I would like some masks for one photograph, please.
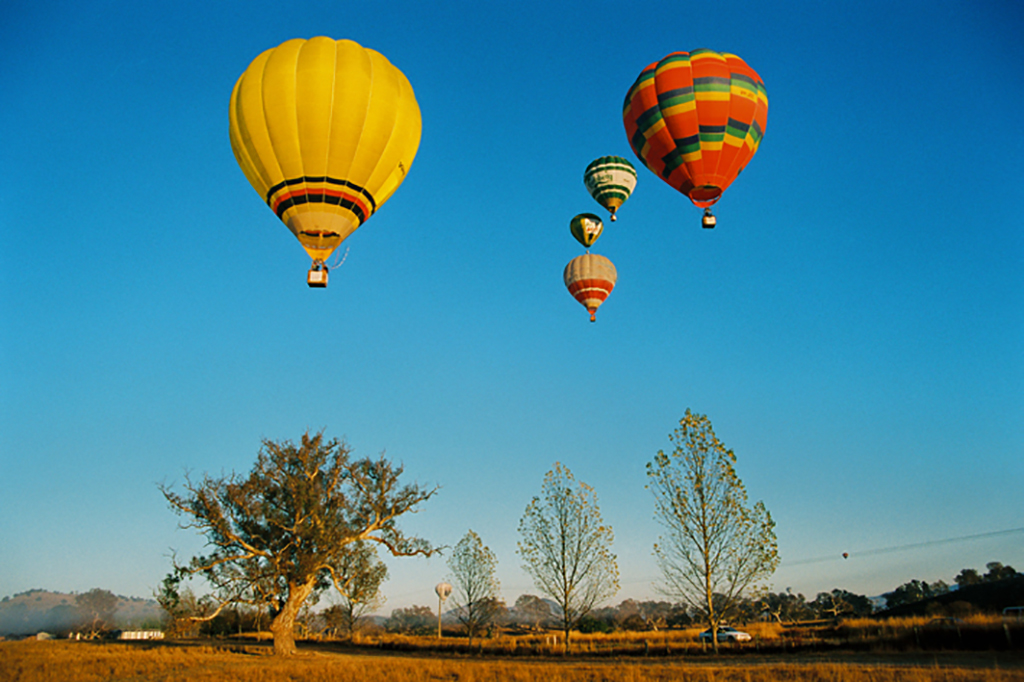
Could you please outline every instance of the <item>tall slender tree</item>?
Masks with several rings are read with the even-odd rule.
[[[655,498],[655,517],[666,531],[654,548],[664,579],[663,591],[690,604],[701,613],[712,632],[714,648],[718,650],[717,629],[744,596],[777,569],[779,558],[773,520],[762,502],[749,507],[745,487],[735,471],[736,456],[715,436],[709,418],[687,411],[670,438],[676,448],[670,453],[660,452],[647,464],[648,486]]]
[[[519,524],[520,541],[517,550],[524,562],[523,567],[532,577],[538,590],[552,599],[561,610],[557,615],[564,634],[564,649],[569,652],[571,630],[602,601],[613,596],[619,589],[616,557],[611,551],[614,535],[611,527],[604,524],[593,488],[582,482],[577,482],[568,468],[556,462],[553,469],[546,474],[540,496],[534,497],[528,505]]]
[[[213,618],[230,603],[247,603],[270,609],[275,653],[286,656],[295,653],[294,626],[302,606],[333,584],[340,589],[341,565],[347,555],[347,546],[358,541],[374,542],[396,556],[431,555],[435,551],[427,540],[406,536],[397,525],[398,519],[432,497],[436,491],[398,482],[403,470],[384,458],[351,460],[348,445],[336,439],[325,440],[322,433],[304,434],[299,444],[264,440],[253,469],[245,478],[234,474],[216,479],[207,475],[198,483],[186,478],[182,495],[165,486],[160,488],[174,512],[185,518],[181,527],[198,529],[213,549],[209,554],[194,557],[186,564],[174,563],[177,576],[201,575],[213,585],[218,602],[217,608],[204,619]]]
[[[482,541],[476,533],[470,529],[455,547],[448,561],[455,587],[453,602],[457,617],[466,629],[470,646],[476,633],[491,623],[498,614],[500,584],[495,574],[497,563],[496,556]]]

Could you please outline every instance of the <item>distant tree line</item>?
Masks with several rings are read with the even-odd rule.
[[[717,438],[706,416],[687,411],[670,437],[674,449],[660,452],[646,465],[647,487],[654,499],[654,516],[664,531],[653,548],[662,574],[659,588],[667,601],[627,601],[604,607],[620,590],[612,527],[603,522],[595,491],[559,462],[544,476],[540,493],[529,501],[518,525],[517,555],[540,595],[523,594],[511,608],[502,601],[496,574],[498,558],[471,529],[451,551],[448,562],[454,592],[448,619],[472,640],[499,627],[558,628],[568,653],[572,631],[647,630],[696,625],[716,631],[722,623],[773,620],[780,622],[872,614],[876,607],[869,598],[838,588],[809,600],[791,591],[772,593],[765,584],[780,562],[773,519],[761,501],[751,504],[736,470],[736,455]],[[376,551],[396,556],[431,556],[441,550],[424,538],[405,534],[397,522],[433,497],[439,489],[403,481],[403,468],[384,458],[355,458],[345,442],[306,432],[298,442],[265,440],[249,474],[184,479],[183,489],[159,488],[184,526],[204,534],[209,552],[175,564],[156,595],[173,634],[216,634],[265,628],[273,632],[275,653],[288,656],[296,651],[295,637],[315,633],[349,637],[370,621],[363,616],[383,605],[380,588],[388,573]],[[393,632],[428,634],[439,618],[430,607],[417,605],[394,610],[382,626]],[[888,609],[950,591],[947,583],[913,580],[884,595]],[[986,574],[966,568],[954,579],[959,587],[1016,576],[1014,568],[991,563]],[[211,589],[197,597],[187,583],[200,576]],[[327,594],[335,595],[335,604],[318,610],[313,607]],[[102,611],[92,609],[92,624],[103,622]]]
[[[932,583],[913,579],[882,595],[885,605],[878,609],[871,598],[839,588],[820,593],[810,602],[804,595],[788,590],[778,593],[767,591],[755,596],[738,600],[728,612],[730,620],[740,623],[763,621],[786,623],[869,616],[879,611],[925,600],[969,586],[993,583],[1017,577],[1016,569],[998,562],[990,562],[984,575],[974,568],[965,568],[954,579],[955,588],[940,580]],[[703,625],[703,612],[683,604],[659,600],[641,601],[627,599],[614,606],[596,608],[578,623],[579,632],[652,631]],[[522,594],[509,609],[501,601],[495,605],[494,618],[490,625],[536,630],[562,627],[556,604],[531,594]],[[436,627],[436,614],[429,606],[413,606],[394,610],[382,626],[388,631],[409,634],[431,634]],[[956,616],[978,608],[973,605],[954,602],[951,613]],[[449,619],[449,626],[455,628],[458,620]]]
[[[0,635],[21,635],[43,632],[62,637],[73,634],[89,639],[100,637],[121,627],[131,626],[144,628],[161,626],[160,620],[154,609],[140,618],[123,613],[117,614],[119,605],[146,601],[121,597],[101,588],[94,588],[86,592],[70,595],[49,594],[42,590],[33,590],[4,598],[0,603]],[[50,598],[55,601],[58,597],[61,603],[53,606],[43,606]],[[33,594],[37,595],[32,599],[27,599]],[[48,594],[48,599],[44,600],[44,594]]]
[[[908,612],[918,610],[912,606],[924,602],[928,602],[927,611],[935,613],[943,612],[955,616],[967,615],[973,611],[989,609],[995,605],[988,603],[992,598],[993,588],[1020,575],[1012,566],[1004,565],[1000,562],[990,562],[986,564],[987,571],[983,574],[973,568],[964,568],[957,575],[952,586],[941,580],[930,583],[917,579],[911,580],[901,585],[894,590],[883,595],[886,611]],[[1024,588],[1018,583],[1017,593],[1024,593]]]

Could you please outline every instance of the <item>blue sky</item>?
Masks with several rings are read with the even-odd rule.
[[[656,524],[643,470],[688,408],[709,416],[719,437],[734,451],[751,499],[764,501],[776,520],[782,563],[771,584],[807,594],[838,587],[874,596],[914,577],[931,581],[995,560],[1024,569],[1024,532],[872,554],[873,550],[1024,528],[1024,221],[1024,135],[1021,131],[1024,10],[1018,2],[731,3],[728,11],[686,3],[354,3],[34,2],[15,0],[0,10],[0,525],[0,595],[36,588],[149,596],[169,568],[171,547],[186,555],[201,548],[201,539],[177,528],[156,484],[180,482],[184,472],[247,472],[262,439],[296,439],[307,429],[345,438],[360,456],[385,451],[419,482],[443,488],[405,528],[451,546],[471,527],[496,552],[506,600],[534,590],[515,553],[518,518],[556,460],[594,487],[616,538],[624,599],[654,597]],[[257,54],[292,37],[349,38],[385,54],[412,82],[423,116],[423,141],[406,181],[390,201],[346,242],[349,254],[324,291],[306,288],[307,255],[246,182],[227,144],[227,104],[234,81]],[[637,190],[592,250],[614,261],[620,281],[593,324],[561,284],[562,267],[582,251],[567,229],[574,214],[600,211],[581,183],[587,162],[606,154],[632,157],[621,121],[621,100],[642,68],[673,51],[700,47],[740,54],[766,81],[770,104],[766,137],[754,159],[716,207],[718,229],[701,231],[699,210],[640,165]],[[391,560],[385,609],[433,602],[432,586],[447,574],[443,558]]]

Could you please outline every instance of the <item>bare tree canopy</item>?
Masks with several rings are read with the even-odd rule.
[[[113,619],[118,603],[118,598],[111,591],[95,588],[84,593],[78,594],[75,598],[75,605],[79,615],[79,627],[86,629],[90,637],[96,637],[101,631],[113,628]]]
[[[779,561],[773,520],[762,502],[748,507],[746,490],[735,470],[736,457],[715,435],[708,417],[687,412],[670,438],[676,447],[669,455],[660,450],[653,461],[647,464],[648,486],[655,496],[655,517],[666,531],[654,548],[665,581],[664,591],[671,596],[687,602],[702,613],[713,633],[749,590],[773,573]],[[712,637],[717,651],[717,636]]]
[[[335,585],[340,594],[341,602],[325,610],[325,617],[332,628],[349,636],[354,632],[361,616],[369,610],[382,607],[386,600],[380,592],[380,587],[387,578],[387,566],[378,559],[375,546],[365,541],[356,541],[345,546],[339,562],[335,565],[334,578]]]
[[[603,524],[594,489],[582,482],[577,483],[569,469],[556,462],[554,468],[545,475],[541,495],[530,500],[519,525],[520,540],[517,550],[524,562],[523,567],[532,577],[537,588],[555,602],[562,612],[557,615],[564,633],[564,647],[568,652],[570,632],[597,604],[615,595],[619,589],[616,557],[611,551],[614,535],[611,527]]]
[[[456,588],[453,598],[456,616],[466,629],[470,644],[477,632],[491,623],[497,615],[503,605],[498,598],[500,589],[499,582],[495,575],[497,560],[493,552],[486,546],[475,532],[470,529],[455,547],[448,561],[448,565]]]
[[[245,478],[235,474],[217,479],[206,474],[198,483],[186,477],[183,495],[161,485],[161,490],[173,510],[185,519],[181,527],[197,529],[213,549],[208,555],[196,556],[186,565],[175,565],[179,577],[200,574],[212,584],[220,605],[208,619],[229,603],[245,603],[270,608],[276,654],[294,654],[294,621],[303,605],[333,584],[341,590],[342,566],[348,555],[347,545],[359,541],[378,543],[395,556],[431,555],[435,551],[425,539],[405,536],[396,524],[399,517],[414,510],[436,492],[413,484],[400,485],[399,479],[404,470],[384,458],[351,460],[348,445],[336,439],[325,440],[322,433],[304,434],[299,444],[264,440],[252,471]]]
[[[385,623],[385,628],[390,632],[396,632],[406,634],[415,634],[422,635],[429,634],[435,620],[434,614],[430,607],[413,605],[412,606],[393,610],[390,616]]]

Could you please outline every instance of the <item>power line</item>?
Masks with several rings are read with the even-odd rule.
[[[925,541],[882,548],[835,554],[792,561],[782,561],[783,566],[793,566],[835,561],[850,558],[857,558],[898,552],[921,548],[1015,534],[1024,532],[1024,527],[1015,528],[957,537]],[[419,597],[425,594],[429,590],[423,589],[396,595],[388,595],[391,599],[400,600],[415,596]],[[525,585],[504,585],[502,589],[511,592],[519,590],[529,591],[536,586]],[[624,583],[622,585],[634,585],[657,582],[658,577],[638,579]]]
[[[865,550],[854,552],[847,552],[840,555],[833,554],[825,556],[783,562],[783,566],[791,566],[818,563],[842,559],[855,558],[892,553],[934,546],[968,541],[1007,535],[1024,532],[1024,527],[995,531],[952,538],[940,539],[876,549]]]

